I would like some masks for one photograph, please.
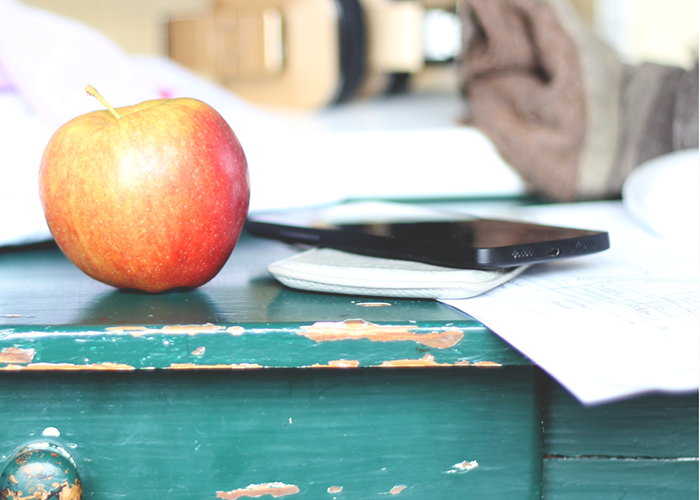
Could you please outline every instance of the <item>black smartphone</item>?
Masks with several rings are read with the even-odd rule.
[[[608,249],[610,245],[608,232],[602,231],[551,226],[507,220],[472,217],[462,214],[430,212],[392,217],[383,216],[375,220],[352,221],[346,217],[336,220],[324,217],[322,211],[289,211],[248,216],[246,224],[247,231],[254,235],[311,247],[326,247],[366,255],[395,259],[408,260],[455,268],[503,268],[592,254]]]

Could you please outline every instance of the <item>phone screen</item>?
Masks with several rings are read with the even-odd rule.
[[[595,253],[609,248],[609,238],[607,232],[544,225],[497,219],[476,218],[461,214],[448,214],[440,220],[440,214],[428,213],[412,216],[407,214],[394,221],[391,217],[383,217],[381,221],[356,223],[345,220],[324,219],[311,214],[281,213],[249,218],[247,228],[252,234],[309,246],[328,247],[363,254],[389,258],[412,260],[444,266],[463,268],[493,268],[514,266]]]
[[[358,224],[339,224],[325,228],[409,241],[424,241],[439,244],[486,248],[494,248],[535,243],[546,241],[554,241],[580,237],[586,234],[594,235],[598,232],[584,230],[491,219],[472,219],[457,221],[443,221]]]

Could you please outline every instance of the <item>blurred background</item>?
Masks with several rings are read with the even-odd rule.
[[[675,64],[688,64],[698,47],[698,2],[694,0],[571,0],[586,22],[593,26],[622,54],[631,61],[650,60]],[[115,41],[128,52],[162,55],[167,52],[167,23],[169,19],[205,14],[213,10],[216,0],[21,0],[26,4],[38,7],[78,19],[100,30]]]
[[[234,128],[247,153],[253,186],[250,211],[286,208],[361,198],[402,199],[442,199],[521,196],[528,188],[518,172],[502,156],[488,137],[475,126],[465,126],[468,104],[461,93],[459,68],[463,37],[458,12],[460,0],[0,0],[0,213],[17,215],[0,218],[0,244],[22,244],[50,238],[36,192],[36,171],[44,147],[53,130],[75,116],[101,107],[81,91],[87,83],[95,85],[115,107],[160,97],[196,97],[214,106]],[[690,69],[698,58],[698,0],[550,0],[560,7],[568,2],[582,20],[614,48],[622,61],[634,64],[651,61]]]
[[[27,4],[72,17],[98,29],[129,53],[164,56],[169,54],[207,78],[225,84],[228,72],[205,59],[207,49],[203,44],[218,43],[205,40],[194,31],[201,28],[201,23],[211,21],[215,13],[242,6],[298,4],[299,0],[35,0],[22,0]],[[589,25],[618,52],[623,60],[631,63],[652,62],[689,67],[698,55],[698,0],[570,0],[584,21]],[[413,69],[409,87],[416,92],[455,89],[454,75],[445,64],[439,65],[432,64]],[[392,2],[396,4],[420,4],[424,12],[432,10],[453,11],[456,0],[424,0],[420,2]],[[437,30],[433,29],[432,38],[443,36],[436,42],[449,45],[450,27],[443,21]],[[361,2],[366,11],[389,2],[378,0],[365,0]],[[301,101],[297,107],[292,96],[293,107],[315,108],[326,103]],[[190,52],[185,53],[177,47],[178,43],[188,45]],[[261,100],[260,95],[251,95],[252,101]],[[199,36],[199,48],[195,48],[195,38]]]
[[[583,18],[591,25],[629,61],[649,60],[664,63],[688,65],[698,48],[698,0],[571,0]],[[169,19],[206,14],[214,9],[215,0],[22,0],[26,4],[36,6],[80,20],[100,30],[120,45],[126,52],[159,55],[167,54],[167,23]]]

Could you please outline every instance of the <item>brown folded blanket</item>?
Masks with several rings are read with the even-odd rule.
[[[698,67],[692,70],[652,64],[634,67],[621,63],[616,54],[582,23],[566,0],[466,0],[461,10],[465,36],[465,47],[461,70],[461,84],[468,103],[469,122],[484,131],[494,143],[505,160],[516,169],[536,194],[558,201],[608,198],[618,196],[627,174],[643,161],[673,151],[698,146]]]

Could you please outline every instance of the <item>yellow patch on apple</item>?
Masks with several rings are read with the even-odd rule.
[[[118,288],[160,292],[175,288],[201,286],[216,276],[228,259],[239,238],[248,210],[250,187],[246,157],[237,137],[222,116],[210,106],[196,99],[186,98],[154,100],[127,107],[113,108],[89,85],[86,91],[99,99],[107,108],[74,118],[57,130],[50,140],[42,156],[39,175],[40,197],[49,228],[59,247],[76,266],[92,278]]]

